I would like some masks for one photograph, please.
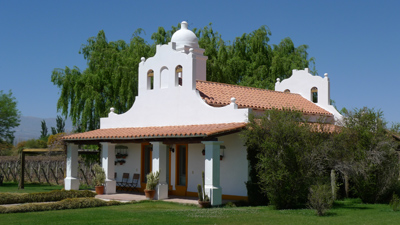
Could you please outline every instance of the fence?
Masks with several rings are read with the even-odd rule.
[[[62,185],[64,184],[65,172],[66,161],[65,156],[25,156],[25,177],[24,181],[32,183],[45,183]],[[21,163],[19,157],[15,156],[0,156],[0,175],[4,176],[4,182],[11,181],[15,182],[19,181],[20,177],[20,167]],[[92,169],[93,164],[87,165],[82,161],[84,160],[79,160],[78,177],[81,184],[92,185],[93,175],[94,175]]]

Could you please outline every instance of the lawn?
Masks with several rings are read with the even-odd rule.
[[[0,214],[0,221],[7,221],[7,224],[398,224],[400,220],[400,212],[393,212],[388,205],[378,204],[369,205],[367,204],[361,204],[359,200],[350,199],[345,201],[338,201],[333,209],[329,211],[328,215],[323,217],[316,216],[314,211],[309,209],[289,210],[274,210],[270,207],[245,207],[223,208],[201,209],[196,206],[159,201],[144,201],[139,203],[116,206],[94,208],[40,212],[28,213]]]
[[[64,187],[61,185],[51,185],[45,184],[31,183],[27,183],[24,185],[24,189],[19,190],[18,187],[18,183],[12,182],[7,182],[0,186],[0,192],[4,192],[21,193],[27,193],[42,192],[46,192],[54,190],[60,190]]]
[[[286,210],[275,210],[270,207],[244,207],[201,209],[193,205],[188,205],[159,201],[145,201],[137,203],[114,206],[94,208],[39,212],[28,213],[0,214],[0,221],[7,221],[7,224],[122,224],[398,224],[400,220],[400,212],[393,212],[388,205],[380,204],[362,204],[360,200],[356,199],[348,199],[344,201],[337,201],[332,209],[323,217],[318,217],[313,210],[308,209]],[[18,190],[18,185],[15,183],[4,183],[0,188],[0,192],[28,193],[37,192],[45,192],[62,188],[62,186],[39,184],[26,184],[24,190]]]

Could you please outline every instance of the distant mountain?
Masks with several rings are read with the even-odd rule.
[[[42,118],[27,116],[21,116],[20,120],[21,119],[19,127],[15,128],[16,133],[15,131],[14,135],[15,137],[14,144],[19,143],[19,142],[31,139],[36,139],[40,137],[41,133],[41,121],[44,119]],[[51,134],[51,127],[56,127],[56,118],[44,118],[45,121],[48,129],[48,133]],[[68,133],[72,131],[72,122],[69,118],[65,122],[65,129]]]

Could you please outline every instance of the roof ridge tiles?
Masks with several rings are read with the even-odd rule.
[[[202,83],[210,83],[215,85],[219,85],[224,86],[222,85],[235,87],[239,88],[250,89],[252,89],[256,90],[269,92],[281,94],[300,95],[296,93],[289,93],[277,91],[254,87],[245,86],[234,84],[223,83],[211,81],[196,80],[196,84],[197,82]]]

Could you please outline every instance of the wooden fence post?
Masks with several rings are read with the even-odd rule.
[[[21,160],[20,169],[20,176],[19,185],[18,189],[24,189],[24,181],[25,165],[25,154],[22,149],[20,156],[20,162]]]

